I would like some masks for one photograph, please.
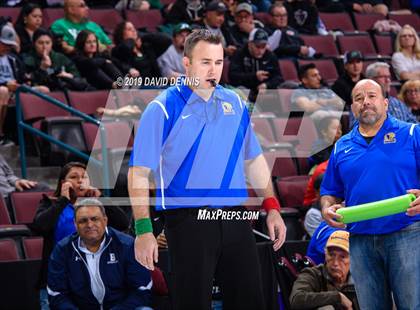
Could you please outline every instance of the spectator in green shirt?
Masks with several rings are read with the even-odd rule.
[[[99,50],[103,51],[109,47],[112,42],[99,25],[88,19],[88,15],[89,9],[84,0],[65,0],[64,5],[65,17],[57,20],[51,25],[51,29],[55,35],[62,36],[62,48],[64,53],[69,54],[73,53],[76,39],[79,32],[83,30],[89,30],[96,35],[100,43]]]
[[[66,88],[66,89],[77,90],[85,90],[88,86],[87,82],[80,78],[79,72],[73,62],[63,54],[53,51],[52,46],[52,35],[49,31],[41,28],[35,31],[33,37],[34,45],[32,50],[28,53],[23,54],[22,57],[25,65],[25,69],[33,85],[37,87],[53,91]]]

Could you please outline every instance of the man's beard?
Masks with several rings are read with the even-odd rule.
[[[361,111],[358,118],[359,122],[365,125],[374,125],[381,117],[382,116],[378,114],[376,109],[374,107],[373,109],[366,109],[363,111]],[[363,115],[365,111],[367,111],[368,110],[369,110],[375,113],[370,113],[366,115]]]

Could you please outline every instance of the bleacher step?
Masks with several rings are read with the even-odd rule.
[[[0,154],[4,157],[6,161],[13,170],[20,168],[21,161],[20,160],[19,147],[15,145],[11,145],[13,146],[0,146]],[[35,167],[40,166],[40,161],[39,157],[33,156],[26,156],[27,166],[30,167]]]
[[[56,187],[58,178],[59,170],[60,172],[61,167],[57,166],[52,166],[50,167],[28,167],[27,170],[27,179],[45,183],[47,184],[53,189]],[[14,170],[15,174],[19,177],[21,177],[21,170],[22,169],[18,168]]]

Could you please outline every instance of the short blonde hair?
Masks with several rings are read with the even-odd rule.
[[[401,48],[400,41],[401,35],[404,30],[408,30],[414,35],[415,39],[415,43],[413,48],[413,52],[418,60],[419,58],[420,60],[420,40],[417,34],[417,33],[413,27],[407,24],[403,26],[399,32],[395,41],[395,51],[397,52],[401,52],[402,50],[402,46]]]
[[[407,90],[414,88],[416,88],[420,89],[420,80],[409,80],[405,82],[401,88],[400,93],[399,91],[398,97],[401,101],[407,104],[408,104],[407,99]]]

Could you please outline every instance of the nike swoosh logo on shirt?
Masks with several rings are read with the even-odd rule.
[[[354,147],[351,148],[344,151],[346,153],[347,153]]]
[[[191,116],[193,114],[187,114],[189,115],[184,115],[180,116],[183,118],[181,119],[185,119]]]

